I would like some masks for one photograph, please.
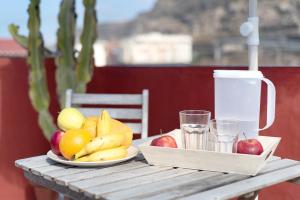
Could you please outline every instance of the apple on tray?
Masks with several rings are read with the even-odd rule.
[[[162,135],[164,136],[161,136],[155,139],[153,139],[150,145],[152,146],[167,147],[173,148],[177,148],[177,144],[175,139],[171,136],[167,135]]]
[[[263,151],[263,147],[261,143],[256,139],[247,139],[243,140],[240,140],[237,145],[237,153],[245,154],[260,155]]]

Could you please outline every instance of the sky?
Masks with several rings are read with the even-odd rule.
[[[133,18],[138,14],[146,11],[151,10],[156,0],[97,0],[97,18],[100,23],[107,22],[114,22],[127,21]],[[28,21],[27,8],[30,0],[9,0],[7,1],[3,0],[0,10],[1,15],[0,18],[0,38],[10,38],[10,34],[7,30],[8,24],[13,23],[20,26],[20,32],[25,35],[27,34],[27,19]],[[55,42],[55,38],[57,27],[57,17],[59,8],[60,0],[41,0],[41,6],[40,10],[41,14],[41,28],[44,38],[46,44],[51,44]],[[83,11],[82,0],[76,0],[77,22],[77,27],[81,27],[83,19]]]

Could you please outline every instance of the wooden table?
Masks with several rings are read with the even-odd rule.
[[[279,183],[287,181],[299,183],[300,173],[300,162],[293,160],[276,158],[268,163],[264,169],[256,176],[250,176],[207,171],[203,171],[169,167],[149,166],[141,155],[129,161],[112,166],[93,168],[79,168],[58,164],[43,155],[30,158],[22,159],[15,162],[16,166],[23,169],[25,177],[32,182],[63,194],[66,196],[76,199],[149,199],[157,200],[168,199],[208,200],[213,199],[229,199],[235,197],[239,197],[242,199],[250,199],[254,197],[254,192],[269,186]],[[136,144],[141,141],[135,141]]]

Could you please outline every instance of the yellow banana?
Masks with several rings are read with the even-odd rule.
[[[101,113],[97,123],[97,137],[109,134],[110,132],[110,124],[111,118],[108,112],[109,111],[103,110]]]
[[[88,162],[89,158],[88,160],[88,156],[84,156],[84,157],[79,158],[73,161],[78,162]]]
[[[118,159],[124,158],[126,157],[128,152],[127,153],[127,148],[122,146],[123,147],[119,147],[105,150],[98,151],[89,155],[85,156],[75,160],[77,162],[89,162],[106,161]]]
[[[83,126],[82,129],[84,129],[88,131],[92,137],[93,138],[95,138],[97,135],[97,130],[96,126],[97,128],[98,117],[96,116],[91,116],[86,118]]]
[[[122,146],[130,147],[129,146],[131,145],[133,137],[133,134],[132,129],[125,124],[117,120],[113,119],[111,119],[110,124],[111,122],[110,133],[117,134],[115,133],[124,134],[126,138],[123,143]]]
[[[106,135],[99,137],[97,137],[94,139],[89,143],[81,150],[77,153],[75,155],[75,159],[77,159],[81,157],[95,152],[101,150],[109,149],[121,146],[126,138],[124,134],[108,134],[110,135]]]

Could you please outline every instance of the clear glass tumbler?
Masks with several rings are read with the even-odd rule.
[[[211,115],[211,111],[201,110],[185,110],[179,112],[180,120],[180,124],[182,135],[182,147],[186,149],[195,149],[206,150],[207,142],[207,136],[209,129],[209,123]]]
[[[237,149],[238,135],[239,137],[240,129],[240,125],[239,121],[233,120],[215,120],[215,119],[210,121],[210,131],[208,135],[207,142],[207,150],[212,151],[226,153],[235,153]]]

